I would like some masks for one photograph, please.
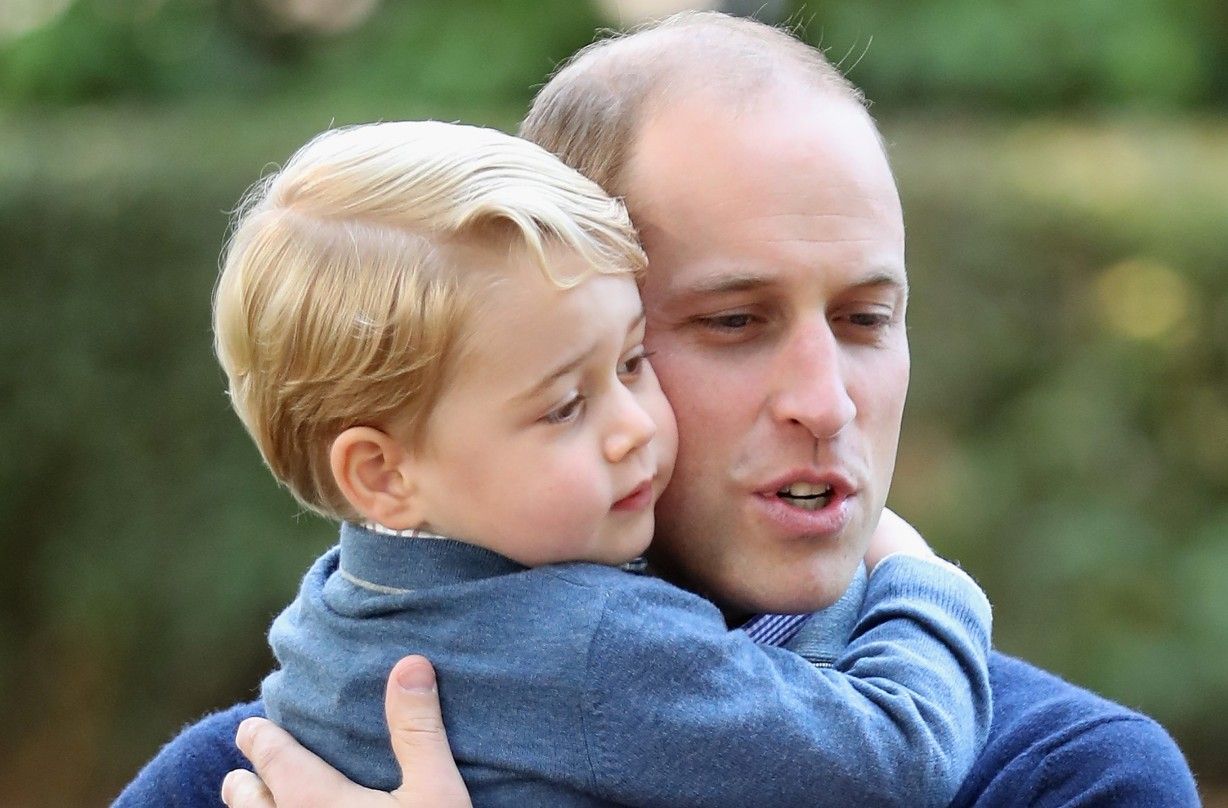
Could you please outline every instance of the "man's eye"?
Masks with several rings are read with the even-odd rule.
[[[714,330],[725,331],[735,331],[747,328],[753,323],[753,315],[746,313],[733,313],[699,318],[699,322],[703,325]]]
[[[848,322],[856,326],[866,328],[876,328],[888,325],[891,321],[891,315],[886,313],[874,312],[854,313],[848,317]]]
[[[582,413],[584,405],[584,397],[579,394],[575,394],[562,404],[549,412],[542,418],[546,422],[552,424],[563,424],[577,420]]]

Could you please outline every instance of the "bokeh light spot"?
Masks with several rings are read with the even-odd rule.
[[[338,35],[355,29],[370,18],[379,5],[379,0],[262,0],[263,5],[270,11],[281,25],[290,30],[329,35]]]
[[[1169,266],[1154,260],[1138,258],[1121,262],[1106,269],[1096,281],[1096,296],[1105,327],[1115,335],[1138,341],[1154,341],[1173,335],[1189,320],[1193,309],[1191,291],[1185,278]]]
[[[597,5],[604,17],[619,25],[628,26],[644,22],[648,20],[662,18],[674,13],[687,10],[707,10],[714,9],[720,4],[715,0],[598,0]]]
[[[72,4],[73,0],[3,0],[0,4],[0,44],[10,40],[14,40],[56,21]]]

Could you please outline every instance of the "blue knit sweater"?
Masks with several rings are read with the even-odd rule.
[[[391,537],[346,524],[339,545],[313,565],[295,602],[275,621],[269,639],[282,667],[266,678],[263,694],[269,716],[356,782],[386,791],[400,784],[382,716],[385,677],[397,659],[409,652],[427,655],[437,669],[450,742],[476,806],[728,806],[804,804],[820,795],[836,804],[944,806],[955,793],[984,742],[991,712],[987,669],[989,606],[978,586],[947,563],[895,555],[881,562],[867,583],[863,609],[846,649],[830,668],[816,668],[794,653],[755,644],[742,631],[729,632],[714,605],[660,580],[597,564],[569,563],[527,568],[493,552],[461,541]]]
[[[989,661],[994,698],[993,723],[987,746],[975,763],[953,804],[964,806],[1072,806],[1111,805],[1133,806],[1198,805],[1191,775],[1178,749],[1158,725],[1146,718],[1072,686],[1022,662],[994,653]],[[234,731],[245,717],[264,714],[262,702],[251,702],[208,717],[185,730],[153,759],[120,796],[116,805],[219,806],[220,781],[228,769],[248,766],[233,744]],[[836,633],[857,636],[855,629],[844,633],[829,621],[814,623]],[[459,706],[448,704],[445,690],[445,714],[450,718]],[[804,773],[806,767],[795,762],[789,772]],[[382,694],[382,678],[390,663],[381,669],[377,690]],[[660,764],[644,767],[643,771],[671,768]],[[811,793],[807,804],[815,804],[818,795]],[[626,688],[639,680],[632,675]]]

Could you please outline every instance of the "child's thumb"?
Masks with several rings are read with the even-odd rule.
[[[409,656],[400,660],[390,673],[386,693],[386,710],[393,752],[402,770],[402,787],[393,793],[399,806],[431,806],[435,808],[470,808],[471,801],[449,747],[442,718],[434,671],[429,661],[423,656]]]

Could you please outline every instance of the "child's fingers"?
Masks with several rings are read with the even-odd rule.
[[[433,668],[425,657],[409,656],[400,660],[390,673],[386,693],[386,709],[393,751],[402,769],[402,788],[394,793],[398,805],[407,808],[431,806],[435,808],[469,808],[471,801],[448,744],[442,718]]]

